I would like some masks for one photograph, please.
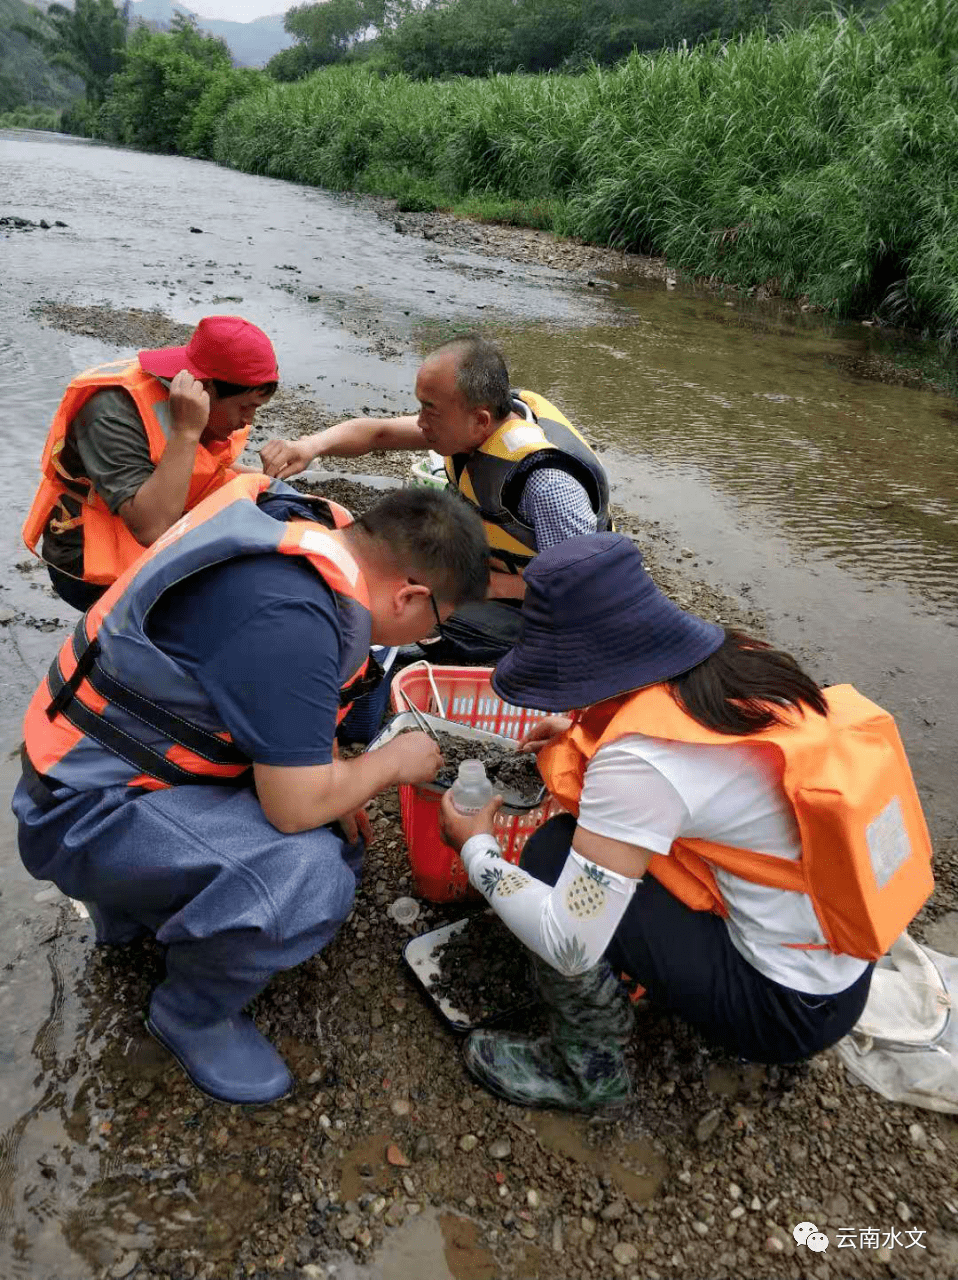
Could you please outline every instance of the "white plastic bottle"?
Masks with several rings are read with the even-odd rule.
[[[452,789],[452,802],[457,811],[463,814],[476,813],[492,800],[493,792],[492,787],[487,777],[483,763],[477,759],[467,759],[460,762],[457,778]]]

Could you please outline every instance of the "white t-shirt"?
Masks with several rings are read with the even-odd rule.
[[[588,764],[580,804],[579,825],[594,833],[667,855],[676,837],[692,837],[794,860],[801,854],[799,835],[792,809],[783,792],[775,749],[752,743],[713,745],[677,743],[636,734],[624,737],[601,748]],[[726,922],[734,945],[750,964],[777,983],[800,992],[822,995],[842,992],[863,973],[867,961],[822,950],[804,951],[783,943],[824,943],[824,937],[807,894],[756,885],[715,866],[711,867],[729,912]]]

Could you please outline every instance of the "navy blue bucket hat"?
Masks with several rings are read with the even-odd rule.
[[[553,712],[573,710],[673,678],[691,669],[715,652],[725,639],[725,629],[684,611],[661,593],[646,571],[639,550],[623,534],[605,533],[571,538],[538,554],[525,572],[526,592],[521,611],[521,632],[517,644],[497,665],[491,682],[496,693],[510,704]]]

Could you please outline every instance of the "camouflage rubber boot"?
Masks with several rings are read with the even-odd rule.
[[[469,1035],[463,1052],[468,1069],[488,1090],[519,1106],[550,1107],[582,1111],[603,1110],[629,1101],[632,1093],[624,1052],[633,1027],[632,1008],[626,991],[605,961],[579,977],[566,977],[536,958],[533,963],[534,978],[549,1012],[551,1037],[536,1038],[508,1033],[477,1031]]]

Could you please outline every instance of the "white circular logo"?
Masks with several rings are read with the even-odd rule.
[[[807,1221],[798,1224],[793,1230],[793,1237],[798,1245],[804,1245],[813,1251],[819,1253],[823,1252],[828,1248],[829,1242],[828,1236],[819,1231],[815,1224]]]

